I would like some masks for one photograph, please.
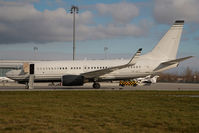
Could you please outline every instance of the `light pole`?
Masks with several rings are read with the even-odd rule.
[[[72,15],[73,13],[73,60],[75,60],[75,14],[79,12],[79,8],[76,6],[72,6],[70,12]]]
[[[108,47],[104,47],[105,57],[105,59],[107,59],[107,55]]]
[[[36,47],[33,47],[35,59],[33,60],[37,60],[37,57],[38,47],[34,46]]]

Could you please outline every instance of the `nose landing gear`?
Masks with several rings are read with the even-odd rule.
[[[25,89],[29,89],[29,83],[27,81],[25,84]]]

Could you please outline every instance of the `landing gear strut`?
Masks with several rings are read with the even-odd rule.
[[[29,85],[27,81],[25,84],[25,89],[29,89]]]
[[[93,88],[98,89],[100,88],[100,84],[96,82],[93,83]]]

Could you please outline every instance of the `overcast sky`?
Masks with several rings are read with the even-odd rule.
[[[88,58],[104,58],[104,47],[108,47],[108,58],[130,58],[133,53],[139,48],[143,48],[144,54],[153,48],[176,19],[181,19],[185,20],[185,25],[178,54],[179,57],[191,55],[196,56],[194,61],[185,63],[198,68],[198,64],[193,62],[198,61],[199,55],[199,0],[85,0],[87,1],[79,0],[0,0],[0,59],[47,59],[51,60],[58,59],[71,59],[72,51],[72,16],[69,12],[71,5],[77,5],[79,8],[79,12],[76,17],[77,58],[79,59]],[[34,53],[34,46],[36,48]]]

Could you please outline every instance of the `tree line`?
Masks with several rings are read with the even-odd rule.
[[[161,73],[157,74],[160,76],[158,79],[159,82],[174,82],[189,83],[199,83],[199,72],[195,71],[196,72],[192,71],[188,66],[185,71],[181,74],[175,73]]]

